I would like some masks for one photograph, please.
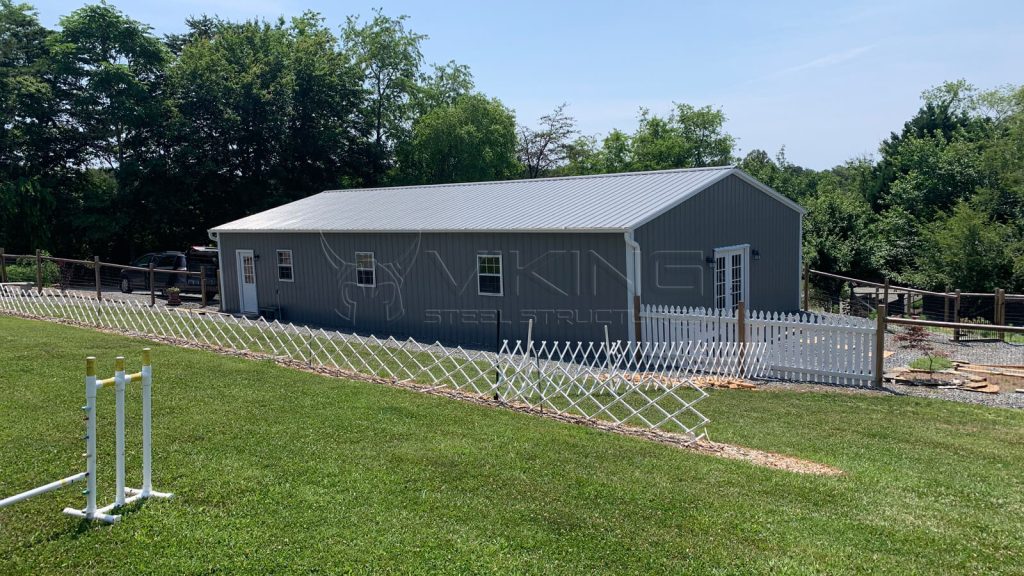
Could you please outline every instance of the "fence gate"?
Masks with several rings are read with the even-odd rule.
[[[873,320],[829,314],[788,314],[755,311],[745,312],[741,329],[737,310],[726,310],[644,305],[641,310],[643,341],[656,343],[699,342],[766,343],[770,375],[775,378],[850,385],[872,385],[875,379],[874,368],[876,327]]]

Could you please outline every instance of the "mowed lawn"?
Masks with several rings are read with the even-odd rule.
[[[371,384],[332,379],[256,361],[151,344],[154,349],[155,489],[177,493],[172,501],[153,501],[127,510],[120,524],[90,526],[60,513],[63,506],[82,506],[81,484],[0,510],[0,574],[421,573],[696,573],[854,573],[1024,573],[1024,413],[915,398],[828,393],[715,391],[703,402],[713,439],[807,458],[843,469],[842,477],[816,477],[765,469],[577,426]],[[0,317],[0,497],[83,470],[82,416],[84,355],[97,355],[103,376],[112,374],[115,355],[126,354],[130,370],[138,369],[143,341],[45,323]],[[107,504],[113,493],[113,393],[100,391],[100,501]],[[139,395],[129,391],[129,486],[139,483]]]

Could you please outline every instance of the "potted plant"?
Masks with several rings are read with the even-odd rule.
[[[181,301],[180,297],[181,289],[176,287],[171,287],[166,290],[168,300],[167,301],[168,306],[177,306],[181,305]]]

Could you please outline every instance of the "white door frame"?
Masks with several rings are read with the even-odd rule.
[[[714,300],[714,308],[734,309],[739,301],[743,301],[749,311],[750,307],[749,291],[750,279],[750,244],[714,248],[713,296]],[[740,256],[740,291],[737,298],[732,289],[733,280],[732,256]],[[724,281],[719,283],[720,259],[724,264]],[[719,293],[720,285],[724,290],[724,295]]]
[[[239,311],[243,314],[257,314],[259,309],[258,306],[258,300],[257,281],[255,265],[255,257],[253,249],[241,249],[236,251],[236,261],[239,301]],[[252,258],[252,291],[251,295],[252,307],[247,307],[246,286],[244,275],[243,262],[244,257]]]

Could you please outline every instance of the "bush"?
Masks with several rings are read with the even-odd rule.
[[[6,267],[8,282],[30,282],[34,284],[36,281],[36,262],[34,257],[28,258],[20,258],[12,265]],[[60,271],[58,265],[51,261],[43,261],[42,266],[42,281],[44,286],[54,284],[60,281]],[[42,256],[49,256],[49,253],[44,251]]]

